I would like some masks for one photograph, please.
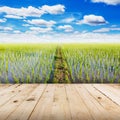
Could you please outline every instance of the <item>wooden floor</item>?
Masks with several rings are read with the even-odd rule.
[[[0,120],[120,120],[120,85],[118,84],[21,84],[23,85],[17,84],[12,85],[10,84],[6,85],[0,84]]]

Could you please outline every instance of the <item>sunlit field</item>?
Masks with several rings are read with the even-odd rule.
[[[37,44],[39,45],[34,44],[14,45],[16,44],[6,45],[2,45],[1,43],[0,48],[0,82],[3,83],[120,83],[120,44],[87,44],[59,44],[61,45],[53,44]]]
[[[91,45],[78,45],[74,44],[76,45],[65,45],[63,48],[64,55],[68,64],[71,74],[74,83],[75,82],[85,82],[90,83],[88,82],[97,83],[109,83],[120,82],[120,45],[109,45],[111,44],[99,45],[95,44]]]

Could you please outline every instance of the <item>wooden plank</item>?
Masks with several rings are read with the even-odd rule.
[[[13,84],[0,84],[0,91],[11,86]]]
[[[4,87],[0,92],[0,96],[4,96],[3,95],[8,93],[9,92],[10,92],[15,89],[15,88],[19,86],[19,84],[15,84],[13,85],[8,87],[8,85],[5,86],[7,86],[4,90]]]
[[[116,85],[116,87],[115,87],[112,85],[103,85],[103,87],[104,87],[109,90],[109,91],[113,93],[120,98],[120,86]]]
[[[100,106],[98,106],[98,110],[99,109],[101,105],[104,109],[104,110],[100,115],[102,114],[103,117],[107,116],[107,119],[110,120],[119,120],[120,118],[120,113],[119,115],[120,111],[120,107],[114,103],[108,98],[96,89],[92,86],[94,85],[85,85],[87,84],[83,85],[91,95],[95,100],[96,98],[96,102],[97,100]],[[105,114],[104,112],[105,110]],[[91,101],[91,98],[90,99]]]
[[[83,101],[81,97],[80,97],[78,93],[74,87],[74,85],[72,84],[70,85],[66,85],[66,89],[68,98],[68,103],[69,101],[70,108],[72,119],[73,120],[93,120],[93,118],[90,113]]]
[[[42,84],[37,87],[35,89],[28,97],[14,112],[9,116],[7,120],[28,120],[29,117],[37,104],[37,103],[44,91],[46,87],[47,86]]]
[[[41,98],[38,103],[36,107],[31,115],[29,119],[32,120],[49,120],[52,110],[52,108],[54,93],[55,85],[53,84],[49,84],[41,97]]]
[[[16,109],[24,100],[32,91],[36,86],[37,85],[31,85],[33,84],[29,85],[26,85],[26,89],[25,87],[22,91],[21,89],[21,92],[16,95],[16,96],[9,100],[9,102],[8,102],[3,106],[0,108],[0,120],[4,120],[8,118],[8,117],[12,112],[16,110]],[[21,86],[22,88],[22,85]]]
[[[106,84],[115,88],[116,88],[120,89],[120,84]]]
[[[55,86],[55,90],[53,102],[52,109],[52,117],[51,115],[50,120],[71,120],[71,115],[69,107],[68,100],[66,93],[65,85],[63,84],[59,84]]]
[[[6,88],[6,90],[2,93],[0,95],[0,107],[4,105],[6,103],[11,99],[13,99],[11,98],[17,95],[17,94],[21,92],[21,90],[22,90],[27,87],[26,86],[25,84],[21,85],[14,85],[8,88]]]
[[[0,84],[0,88],[5,85],[6,84]]]
[[[115,93],[111,91],[106,88],[106,85],[94,84],[93,86],[106,96],[110,99],[115,103],[119,105],[120,107],[120,97],[115,94],[113,94]]]
[[[0,84],[0,88],[10,85],[8,84]]]
[[[0,105],[1,103],[0,112],[0,120],[53,120],[120,120],[120,108],[119,104],[120,98],[120,90],[119,85],[111,84],[58,84],[21,84],[23,85],[16,84],[5,88],[4,85],[1,87],[0,96]]]
[[[81,85],[77,85],[75,86],[81,98],[86,106],[86,107],[89,111],[92,116],[95,120],[109,120],[110,119],[109,114],[106,109],[105,110],[101,104],[99,104],[99,103],[95,98],[94,100],[94,96],[93,98],[90,93],[86,90],[83,84]],[[85,85],[89,88],[90,85]]]

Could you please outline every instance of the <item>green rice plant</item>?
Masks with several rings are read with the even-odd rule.
[[[71,45],[64,44],[63,47],[63,51],[66,59],[68,63],[68,65],[71,71],[72,77],[75,80],[73,81],[78,81],[79,78],[79,82],[85,82],[87,79],[87,82],[92,82],[90,81],[97,82],[105,83],[107,82],[111,83],[116,82],[120,79],[120,45],[114,44],[116,45],[108,44],[80,44],[75,44]]]
[[[4,46],[5,51],[0,51],[0,78],[3,78],[3,81],[6,82],[11,82],[10,79],[14,79],[12,80],[16,83],[20,82],[21,83],[28,83],[33,82],[33,83],[37,82],[41,82],[42,80],[43,84],[47,79],[48,81],[52,68],[53,70],[52,65],[54,58],[55,51],[56,49],[56,45],[48,45],[44,44],[46,45],[8,45]],[[12,74],[12,78],[10,78],[9,74]]]

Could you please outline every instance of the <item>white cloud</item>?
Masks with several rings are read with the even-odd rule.
[[[5,19],[0,19],[0,23],[3,23],[7,21],[7,19],[3,18]]]
[[[120,43],[120,34],[114,34],[98,33],[81,33],[77,32],[79,33],[67,33],[51,34],[53,35],[49,34],[46,34],[46,33],[42,35],[36,35],[33,33],[22,33],[18,34],[17,32],[17,34],[1,33],[0,34],[1,38],[0,36],[0,43],[45,43],[49,42],[51,43],[55,42],[64,43]]]
[[[14,30],[13,33],[14,33],[18,34],[22,32],[18,30]]]
[[[24,24],[21,26],[26,27],[32,26],[29,24]]]
[[[97,16],[92,14],[90,15],[85,15],[83,18],[83,20],[81,20],[76,24],[87,24],[92,26],[101,25],[108,23],[104,18],[105,17],[99,16]]]
[[[64,30],[66,32],[72,32],[73,31],[73,27],[70,25],[66,25],[62,26],[58,26],[59,31],[60,30]]]
[[[44,11],[41,10],[37,8],[30,6],[27,8],[22,7],[20,8],[14,8],[6,6],[2,6],[4,7],[0,7],[0,13],[6,13],[7,15],[11,15],[23,17],[33,16],[36,17],[40,17],[43,13],[44,15]]]
[[[14,17],[14,19],[16,15],[16,19],[18,17],[39,17],[44,14],[48,14],[46,13],[51,14],[59,14],[64,12],[65,11],[65,7],[64,6],[59,4],[60,5],[55,5],[51,6],[45,5],[41,7],[37,8],[30,6],[26,7],[28,8],[23,7],[19,8],[14,8],[6,6],[4,6],[0,7],[0,13],[5,13],[10,16],[7,17]]]
[[[52,6],[45,5],[40,8],[46,13],[53,14],[60,14],[65,12],[65,6],[64,6],[60,4]]]
[[[13,15],[6,15],[3,17],[8,18],[18,19],[22,19],[24,18],[19,16]]]
[[[117,25],[111,25],[111,27],[117,27]]]
[[[68,18],[61,20],[61,22],[66,23],[70,23],[74,21],[76,19],[73,17],[69,17],[71,18]]]
[[[113,31],[120,31],[120,28],[116,28],[113,27],[109,28],[103,28],[95,30],[92,32],[101,33]]]
[[[37,34],[40,33],[47,33],[52,31],[53,29],[49,27],[47,28],[35,27],[30,27],[30,30],[32,31],[27,31],[27,33],[33,32]]]
[[[120,0],[92,0],[92,2],[97,3],[104,3],[108,5],[116,5],[120,4]]]
[[[0,33],[1,38],[0,39],[0,43],[35,43],[42,42],[44,39],[43,40],[41,36],[41,40],[38,36],[32,34],[28,34],[24,33],[20,34],[14,34],[4,33]]]
[[[4,32],[5,31],[12,31],[14,29],[11,27],[6,27],[0,26],[0,31]]]
[[[36,25],[39,26],[37,25],[41,26],[45,26],[50,27],[56,24],[56,22],[51,20],[49,21],[48,21],[41,19],[34,19],[30,20],[26,20],[24,21],[30,24]]]

